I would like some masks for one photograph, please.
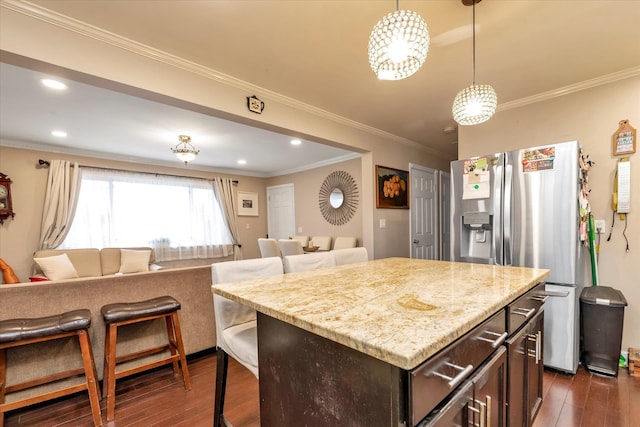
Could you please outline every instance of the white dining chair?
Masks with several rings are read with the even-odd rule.
[[[357,244],[357,238],[353,237],[336,237],[333,244],[333,250],[338,249],[355,248]]]
[[[307,247],[310,239],[311,238],[307,235],[296,235],[291,238],[291,239],[300,241],[302,247]]]
[[[258,377],[257,328],[256,311],[250,308],[218,295],[213,295],[216,330],[217,362],[216,383],[214,406],[214,427],[231,425],[226,421],[223,413],[228,364],[228,356],[232,357]],[[269,257],[216,263],[212,264],[212,280],[213,284],[233,282],[283,274],[283,266],[281,257]]]
[[[289,239],[278,239],[278,243],[280,251],[283,257],[290,255],[295,255],[304,254],[303,248],[301,242],[297,240]]]
[[[342,265],[368,261],[368,253],[365,247],[358,247],[356,248],[338,249],[334,249],[332,252],[334,256],[336,265]]]
[[[258,243],[262,259],[263,258],[276,257],[281,257],[281,254],[277,240],[273,239],[265,238],[258,238]]]
[[[331,250],[332,238],[331,236],[314,236],[311,238],[313,245],[313,246],[317,246],[319,251],[327,251]]]
[[[335,266],[335,256],[329,251],[327,252],[321,252],[309,253],[301,255],[295,255],[285,256],[283,259],[285,273],[288,273],[305,271],[331,267]]]

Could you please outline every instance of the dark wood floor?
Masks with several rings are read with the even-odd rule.
[[[185,392],[180,377],[174,377],[171,368],[165,368],[119,381],[117,385],[116,420],[104,425],[109,427],[140,426],[174,426],[195,427],[212,426],[216,355],[211,353],[192,358],[189,363],[193,390]],[[576,426],[629,427],[638,425],[640,417],[640,378],[630,377],[626,371],[621,369],[617,379],[593,375],[580,368],[575,377],[549,371],[544,374],[544,402],[533,427],[572,427]],[[85,393],[53,402],[10,412],[5,417],[5,427],[24,426],[92,426],[88,400]],[[226,416],[235,427],[259,427],[259,416],[258,382],[253,375],[230,358]]]

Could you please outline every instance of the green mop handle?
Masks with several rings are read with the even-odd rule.
[[[595,223],[593,215],[589,214],[588,228],[589,240],[589,244],[591,263],[592,282],[593,286],[598,286],[598,276],[596,256],[595,231]]]

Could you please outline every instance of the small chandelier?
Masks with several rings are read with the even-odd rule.
[[[427,56],[430,40],[427,26],[425,22],[417,13],[407,10],[398,10],[398,0],[396,0],[396,11],[385,16],[376,24],[371,33],[368,47],[369,61],[372,69],[380,80],[401,80],[414,74],[423,64]]]
[[[454,120],[461,125],[473,125],[482,123],[490,119],[495,112],[497,104],[497,96],[495,91],[491,85],[475,85],[475,4],[482,0],[470,0],[473,6],[473,62],[472,85],[464,89],[457,94],[453,103],[452,109]],[[463,0],[463,4],[469,5],[469,0]]]
[[[178,135],[179,143],[175,147],[171,149],[178,159],[184,162],[185,165],[196,157],[199,152],[191,143],[191,137],[186,135]]]

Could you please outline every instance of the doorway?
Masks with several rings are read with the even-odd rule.
[[[287,239],[295,235],[295,212],[294,189],[293,183],[267,187],[267,204],[268,226],[268,232],[267,237],[275,239]]]
[[[437,170],[414,164],[409,164],[411,185],[410,190],[411,199],[410,210],[410,220],[411,258],[433,260],[438,259],[439,242],[438,235],[438,172]]]

